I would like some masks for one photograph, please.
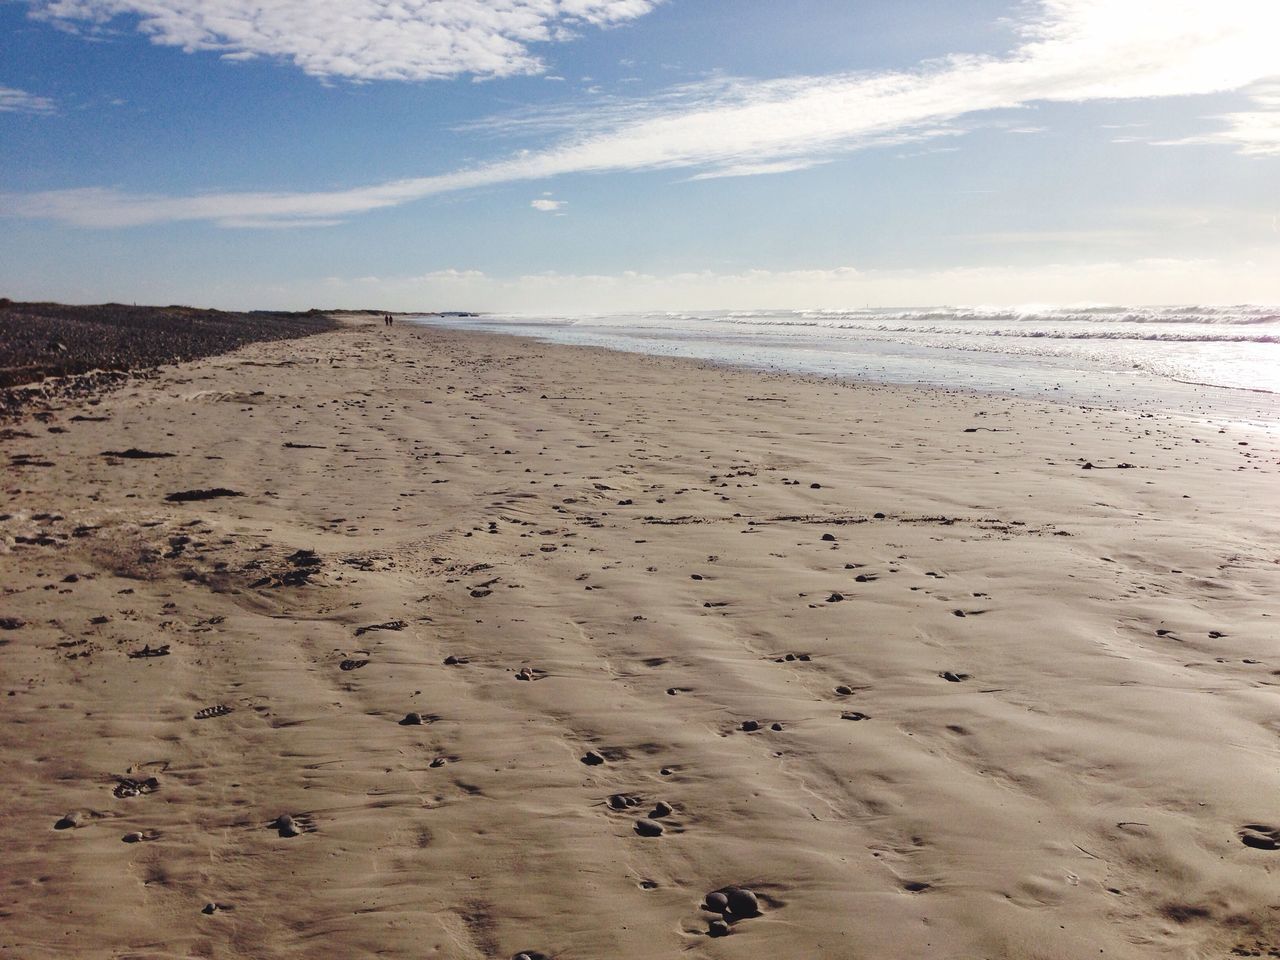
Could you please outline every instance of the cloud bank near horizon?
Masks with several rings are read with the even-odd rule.
[[[1020,24],[1020,44],[1005,57],[958,54],[905,71],[862,72],[760,81],[720,80],[674,90],[654,101],[615,102],[597,116],[578,114],[578,121],[555,145],[468,169],[343,190],[308,192],[214,192],[164,197],[96,187],[0,195],[0,214],[57,221],[83,227],[124,227],[175,221],[205,221],[228,227],[325,226],[351,216],[472,188],[576,174],[684,170],[694,179],[772,174],[803,169],[867,147],[961,135],[960,120],[1037,104],[1184,97],[1242,91],[1258,108],[1217,118],[1221,131],[1163,144],[1222,144],[1254,156],[1280,155],[1280,68],[1274,56],[1274,39],[1280,35],[1280,5],[1271,0],[1167,0],[1153,16],[1149,0],[1039,0]],[[536,3],[536,7],[575,12],[580,18],[638,16],[654,4],[585,0]],[[49,7],[96,8],[127,0],[55,0]],[[507,0],[499,9],[528,4]],[[158,8],[178,1],[153,0]]]
[[[79,300],[143,298],[153,302],[193,302],[233,309],[380,308],[411,311],[460,309],[542,315],[579,315],[615,312],[621,302],[633,311],[756,310],[766,306],[834,310],[862,307],[953,305],[1000,308],[1058,305],[1193,303],[1201,304],[1280,303],[1280,252],[1256,249],[1252,256],[1229,260],[1210,258],[1147,258],[1046,264],[862,270],[853,266],[791,270],[749,269],[727,272],[705,270],[665,273],[626,271],[611,274],[541,273],[502,275],[471,269],[443,269],[412,275],[340,276],[249,281],[242,277],[213,279],[195,286],[151,273],[121,279],[118,291],[88,286]],[[39,278],[30,278],[30,290],[20,285],[12,292],[19,297],[40,295]]]

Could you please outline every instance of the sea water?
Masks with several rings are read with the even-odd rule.
[[[501,315],[462,317],[423,315],[411,319],[458,328],[523,335],[549,342],[596,346],[643,353],[690,357],[767,369],[900,384],[921,384],[1052,399],[1123,409],[1177,413],[1205,417],[1280,423],[1280,307],[1185,307],[994,309],[962,308],[620,313],[577,317]]]

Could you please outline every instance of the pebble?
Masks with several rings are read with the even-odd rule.
[[[641,818],[635,822],[635,832],[642,837],[654,837],[661,836],[665,830],[662,825],[653,820],[645,818]]]
[[[414,711],[406,714],[400,723],[402,725],[423,725],[423,720],[422,715]]]
[[[728,897],[723,892],[717,891],[713,891],[706,896],[705,901],[705,906],[710,912],[719,913],[724,913],[728,908]]]
[[[143,833],[134,831],[126,834],[121,837],[122,841],[126,843],[134,843],[141,842],[144,838]]]
[[[741,918],[753,917],[759,914],[759,906],[757,898],[751,891],[739,888],[732,888],[726,891],[729,911],[733,916]]]
[[[64,830],[79,827],[82,823],[83,817],[81,813],[77,811],[65,815],[55,823],[55,829]]]
[[[605,758],[595,751],[589,751],[580,759],[583,764],[593,766],[605,763]]]
[[[299,836],[302,832],[291,815],[285,814],[277,818],[274,824],[281,836],[286,837],[294,837]]]
[[[653,818],[660,818],[668,816],[673,812],[673,808],[669,804],[664,801],[658,801],[655,805],[653,810],[650,815]]]
[[[758,721],[754,720],[747,720],[742,723],[741,730],[745,732],[754,732],[760,730],[760,725]]]
[[[713,937],[722,937],[727,936],[731,933],[731,929],[727,922],[721,919],[710,921],[708,934]]]

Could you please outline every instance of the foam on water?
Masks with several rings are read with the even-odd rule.
[[[530,336],[547,341],[600,346],[645,353],[686,356],[766,368],[897,383],[928,384],[1024,395],[1038,395],[1132,409],[1157,409],[1201,416],[1274,422],[1280,419],[1280,308],[1179,306],[998,309],[958,308],[782,311],[662,312],[571,317],[498,315],[463,318],[420,317],[421,322]]]

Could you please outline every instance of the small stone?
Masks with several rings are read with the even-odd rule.
[[[211,915],[215,913],[218,909],[217,903],[209,902],[201,910],[202,914]]]
[[[730,935],[731,929],[728,923],[722,919],[710,921],[708,931],[709,935],[716,938],[723,937]]]
[[[732,888],[727,891],[728,905],[729,912],[734,916],[740,918],[754,917],[760,913],[757,897],[750,891],[739,888]]]
[[[121,838],[123,842],[131,844],[141,842],[144,838],[143,833],[134,831],[136,832],[125,833]]]
[[[886,515],[882,512],[878,512],[873,514],[873,519],[885,519]]]
[[[65,815],[54,824],[55,829],[61,830],[77,828],[82,824],[83,816],[78,810]]]
[[[635,832],[642,837],[654,837],[661,836],[665,830],[662,825],[653,820],[645,818],[641,818],[635,822]]]
[[[653,810],[649,816],[656,819],[668,816],[673,812],[673,808],[669,804],[664,801],[658,801],[655,805]]]
[[[705,908],[711,912],[716,913],[724,913],[728,908],[728,898],[725,893],[718,891],[714,891],[706,895],[705,902]]]
[[[782,724],[776,722],[771,725],[770,729],[775,732],[782,732],[783,728]]]
[[[444,665],[452,666],[459,665],[460,661],[458,657],[454,655],[450,655],[443,661]]]
[[[821,540],[825,542],[835,542],[836,538],[833,534],[829,533],[822,534]]]
[[[607,801],[608,805],[615,810],[624,810],[629,806],[628,802],[628,798],[620,794],[610,795]]]
[[[300,835],[302,831],[292,816],[285,814],[277,818],[274,824],[281,837],[295,837]]]
[[[827,603],[832,603],[841,602],[845,599],[841,593],[835,592],[830,595],[827,599]]]
[[[605,758],[595,751],[589,751],[580,759],[583,764],[591,766],[603,764],[605,762]]]
[[[760,725],[758,721],[754,720],[747,720],[742,723],[741,730],[745,732],[754,732],[760,730]]]
[[[401,725],[423,725],[423,718],[421,714],[416,712],[411,712],[406,714],[404,718],[400,722]]]
[[[839,695],[844,696],[853,695],[853,689],[846,685],[840,685],[835,688],[835,692]]]

